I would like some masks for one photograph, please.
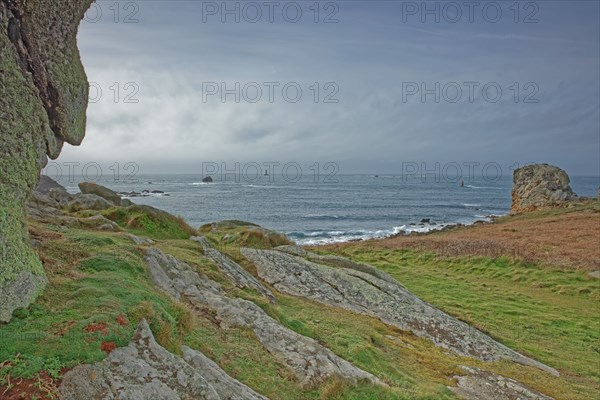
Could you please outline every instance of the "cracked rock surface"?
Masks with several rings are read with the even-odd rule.
[[[570,187],[570,181],[569,177],[565,171],[555,166],[546,164],[533,164],[516,169],[513,174],[513,183],[511,213],[515,214],[543,209],[565,206],[570,201],[577,197]]]
[[[502,359],[508,359],[521,364],[536,367],[558,376],[558,372],[554,369],[522,355],[507,347],[467,324],[454,318],[420,299],[394,280],[390,281],[387,277],[372,273],[362,264],[340,261],[338,256],[327,261],[340,266],[334,267],[310,261],[298,256],[275,250],[263,250],[243,248],[241,253],[256,266],[259,277],[281,292],[306,298],[359,313],[376,317],[387,323],[431,340],[438,346],[454,351],[460,355],[472,357],[485,361],[496,361]],[[317,254],[314,259],[322,261]]]
[[[457,376],[457,387],[448,387],[452,392],[464,399],[469,400],[478,400],[482,399],[491,400],[551,400],[553,399],[512,379],[476,368],[463,366],[462,368],[470,375],[464,376]]]
[[[251,274],[242,267],[213,247],[205,237],[193,237],[190,239],[201,244],[203,248],[205,256],[213,260],[222,271],[233,281],[235,285],[241,288],[252,288],[256,290],[268,299],[272,304],[276,301],[275,296],[266,288]]]
[[[251,328],[262,345],[277,359],[294,372],[301,384],[306,387],[312,386],[332,376],[337,376],[353,381],[364,379],[376,383],[381,383],[375,376],[356,367],[327,349],[311,338],[304,336],[284,327],[252,302],[237,298],[228,298],[222,291],[219,284],[197,273],[193,268],[171,256],[164,254],[156,248],[149,248],[146,253],[146,260],[151,278],[155,284],[176,299],[189,301],[194,306],[212,311],[223,328],[239,326]]]
[[[66,373],[59,389],[61,398],[65,400],[113,399],[128,400],[150,399],[157,400],[197,399],[218,400],[266,400],[266,398],[229,376],[216,364],[199,352],[186,347],[183,348],[184,359],[170,353],[156,342],[146,321],[142,320],[129,346],[114,350],[104,361],[91,365],[81,365]]]

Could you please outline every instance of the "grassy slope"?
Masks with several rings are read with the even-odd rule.
[[[416,251],[399,246],[395,248],[388,243],[373,241],[335,247],[335,252],[375,266],[387,272],[401,282],[416,295],[454,316],[468,322],[506,345],[558,369],[562,377],[551,382],[544,377],[514,376],[560,399],[586,399],[595,397],[600,386],[600,280],[590,277],[587,269],[578,269],[565,265],[558,267],[550,262],[533,263],[503,256],[495,258],[466,256],[446,257],[427,250]],[[566,215],[574,211],[566,209],[542,212],[504,218],[499,221],[497,229],[516,221],[528,221],[542,225],[556,217]],[[452,241],[453,235],[462,239],[468,228],[455,235],[451,232],[443,234],[444,239]],[[590,239],[590,246],[600,245],[598,235]],[[592,221],[595,226],[600,234],[600,223]],[[588,218],[599,218],[597,213]],[[567,239],[563,245],[570,246]],[[419,239],[427,240],[426,236]]]
[[[374,265],[391,274],[416,294],[449,313],[469,322],[510,346],[559,369],[563,375],[557,380],[540,371],[506,362],[487,364],[449,354],[427,341],[385,325],[377,320],[290,296],[277,294],[278,303],[272,306],[254,291],[235,289],[212,262],[203,257],[199,244],[181,238],[184,234],[176,229],[168,235],[158,232],[153,222],[147,235],[162,239],[156,244],[162,250],[183,260],[218,282],[232,295],[253,300],[287,327],[318,340],[339,355],[375,374],[389,384],[391,388],[376,388],[366,384],[350,387],[335,378],[316,388],[302,390],[287,369],[262,348],[253,333],[246,329],[221,330],[207,310],[192,310],[190,306],[174,302],[154,289],[144,267],[142,249],[121,233],[107,233],[31,223],[30,228],[34,237],[43,243],[39,252],[50,280],[48,287],[38,301],[27,310],[19,310],[12,324],[0,326],[0,361],[9,360],[0,371],[0,394],[6,388],[7,378],[34,377],[41,371],[51,376],[59,376],[62,368],[69,368],[81,362],[94,362],[104,358],[101,342],[113,342],[120,347],[128,342],[137,321],[147,317],[159,343],[175,353],[182,342],[199,349],[216,361],[231,375],[273,399],[434,399],[453,398],[445,386],[452,384],[452,376],[459,373],[458,365],[480,366],[518,379],[558,399],[588,399],[595,395],[599,379],[600,324],[598,318],[599,282],[587,277],[584,272],[568,271],[505,259],[475,258],[442,258],[409,250],[381,248],[375,243],[354,243],[336,251]],[[127,223],[127,219],[119,214],[118,222],[126,229],[143,235],[146,227]],[[233,246],[222,249],[251,271],[252,266],[240,258]],[[96,327],[106,325],[106,332],[86,332]]]

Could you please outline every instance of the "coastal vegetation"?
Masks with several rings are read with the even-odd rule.
[[[256,267],[241,254],[240,247],[270,248],[289,243],[281,236],[249,223],[231,222],[202,227],[197,233],[179,220],[145,207],[117,207],[95,212],[119,224],[114,231],[101,231],[92,227],[30,218],[28,228],[49,280],[47,288],[32,306],[15,310],[12,323],[0,326],[0,359],[5,360],[0,369],[0,390],[7,399],[33,391],[41,398],[56,397],[63,373],[79,364],[98,362],[114,349],[128,344],[139,321],[146,319],[159,344],[174,354],[181,354],[182,343],[203,352],[236,379],[271,399],[431,399],[456,398],[447,387],[455,385],[454,376],[462,374],[461,365],[481,368],[510,377],[557,399],[586,399],[595,396],[599,382],[600,322],[596,311],[600,293],[599,280],[589,274],[594,268],[555,266],[548,260],[530,261],[511,251],[496,255],[450,254],[421,246],[420,242],[442,240],[460,243],[464,234],[483,229],[512,229],[513,224],[527,223],[532,227],[565,216],[576,219],[582,215],[597,225],[600,215],[597,204],[593,203],[581,207],[505,218],[493,224],[446,231],[430,235],[361,242],[315,248],[317,254],[335,254],[373,266],[395,278],[417,296],[515,350],[560,370],[558,378],[538,369],[505,361],[485,362],[454,354],[425,339],[374,318],[271,289],[277,300],[273,303],[252,288],[238,288],[204,252],[200,244],[187,239],[191,234],[203,234],[221,252],[255,275]],[[221,285],[227,296],[252,301],[286,328],[313,339],[356,366],[380,378],[387,386],[332,378],[311,387],[302,386],[290,371],[261,346],[256,334],[246,327],[222,328],[209,310],[201,310],[184,301],[175,300],[153,286],[143,258],[150,243]],[[153,239],[137,245],[132,236]],[[90,218],[81,212],[68,215],[78,219]]]

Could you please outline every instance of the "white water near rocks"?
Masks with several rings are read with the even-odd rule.
[[[339,175],[325,182],[322,177],[316,181],[313,176],[305,176],[296,183],[287,181],[281,176],[261,178],[258,182],[250,183],[239,177],[214,177],[214,183],[203,183],[201,174],[182,174],[178,175],[136,175],[133,180],[115,180],[112,175],[105,176],[97,182],[118,192],[145,192],[143,196],[132,198],[135,203],[150,205],[184,217],[189,224],[196,227],[206,223],[234,219],[252,222],[267,228],[285,233],[298,244],[322,244],[383,237],[401,233],[425,232],[456,224],[470,224],[478,220],[487,221],[492,216],[505,215],[510,211],[512,179],[504,176],[497,180],[479,178],[465,181],[464,188],[457,182],[436,181],[432,176],[423,181],[417,177],[358,175]],[[592,196],[596,194],[599,182],[597,177],[576,177],[571,177],[571,186],[577,194]],[[83,179],[74,176],[72,182],[64,177],[59,182],[72,192],[78,192],[77,183]]]

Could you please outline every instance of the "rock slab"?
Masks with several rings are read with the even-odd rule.
[[[199,399],[216,400],[266,400],[268,399],[229,376],[216,364],[199,352],[187,347],[182,348],[186,357],[182,358],[170,353],[156,342],[146,321],[144,319],[139,325],[132,340],[128,346],[114,350],[104,361],[91,365],[81,365],[66,373],[59,388],[61,400],[113,399],[130,400],[150,399],[157,400]]]
[[[476,368],[463,366],[462,368],[469,374],[465,376],[456,376],[457,382],[457,387],[448,387],[451,391],[463,399],[468,400],[478,400],[482,399],[491,400],[553,400],[553,399],[513,379],[509,378]]]
[[[274,295],[266,288],[251,274],[242,267],[213,247],[212,246],[205,237],[191,237],[191,240],[198,242],[202,245],[205,256],[214,261],[221,270],[233,281],[235,285],[241,288],[252,288],[256,290],[268,299],[271,303],[275,303],[276,299]]]
[[[313,339],[299,334],[283,326],[254,303],[240,298],[228,298],[222,291],[219,284],[197,273],[193,268],[171,256],[166,255],[156,248],[149,248],[146,253],[146,260],[151,278],[154,283],[177,300],[186,300],[199,309],[209,309],[224,329],[241,326],[251,328],[264,348],[293,372],[304,387],[310,387],[320,383],[329,377],[337,376],[352,381],[367,380],[375,384],[382,384],[375,376],[356,367],[347,361],[339,357]]]
[[[80,190],[82,194],[87,195],[95,195],[100,197],[106,200],[112,204],[116,206],[121,206],[126,207],[132,204],[129,200],[123,200],[119,194],[108,188],[98,184],[91,182],[83,182],[78,184]]]
[[[433,341],[436,345],[453,351],[460,355],[472,357],[485,361],[496,361],[502,359],[508,359],[518,363],[536,367],[558,376],[558,372],[554,369],[520,354],[494,340],[480,331],[461,321],[454,318],[420,299],[395,281],[389,281],[390,276],[371,272],[367,266],[341,261],[337,258],[327,260],[342,267],[334,267],[309,261],[301,257],[275,250],[263,250],[243,248],[241,253],[256,266],[259,277],[281,292],[310,299],[325,304],[346,309],[354,312],[379,318],[384,322]]]

